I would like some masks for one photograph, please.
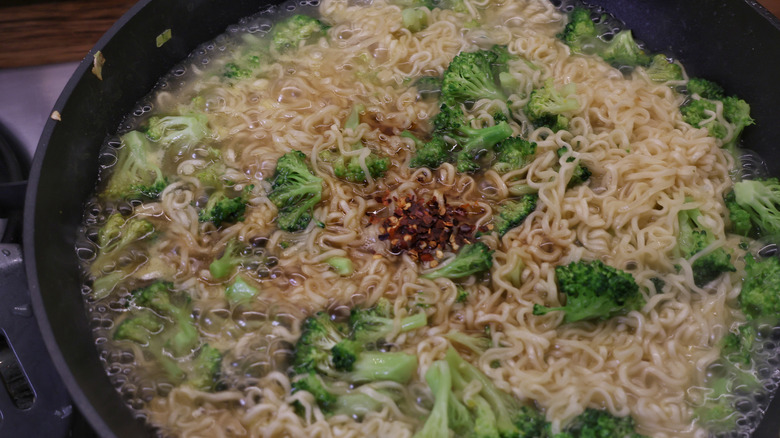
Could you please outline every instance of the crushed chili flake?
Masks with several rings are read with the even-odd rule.
[[[475,223],[484,210],[476,204],[468,204],[450,205],[444,199],[441,205],[437,198],[419,199],[413,195],[408,195],[401,199],[385,196],[376,199],[388,207],[392,207],[392,216],[382,218],[375,213],[368,213],[374,223],[379,223],[379,240],[389,241],[393,253],[405,252],[414,259],[433,264],[444,256],[443,250],[448,247],[456,250],[461,246],[474,241],[474,234],[477,230]]]

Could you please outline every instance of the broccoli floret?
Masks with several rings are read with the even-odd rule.
[[[217,279],[221,279],[230,275],[237,266],[250,268],[266,261],[264,255],[260,252],[255,250],[251,247],[242,243],[236,239],[230,239],[227,243],[223,254],[209,265],[209,270],[213,278]]]
[[[325,35],[328,28],[324,23],[314,18],[300,14],[296,14],[288,18],[275,24],[272,34],[272,43],[276,51],[283,52],[298,48],[301,44]]]
[[[715,102],[707,99],[701,99],[697,100],[693,100],[680,108],[681,113],[685,122],[697,128],[707,128],[710,136],[720,139],[725,138],[728,132],[726,127],[715,118],[717,107]]]
[[[592,45],[599,33],[594,22],[592,21],[590,10],[578,6],[573,9],[569,15],[569,21],[560,35],[558,35],[571,49],[574,53],[579,53],[583,52],[584,47],[588,45]]]
[[[309,392],[314,398],[317,404],[324,413],[331,413],[336,407],[337,396],[328,390],[325,386],[322,380],[315,372],[312,371],[301,375],[292,384],[292,393],[303,391]]]
[[[634,39],[631,30],[622,30],[613,37],[603,49],[599,51],[599,55],[607,62],[616,67],[625,66],[645,66],[651,63],[651,58],[640,48]]]
[[[464,404],[454,395],[452,387],[452,372],[447,361],[439,360],[432,363],[425,375],[425,379],[433,394],[434,400],[433,408],[422,428],[415,434],[413,438],[449,438],[450,430],[454,430],[456,436],[466,436],[474,431],[474,421],[471,414]]]
[[[342,324],[334,322],[326,312],[320,312],[305,319],[301,328],[301,335],[296,344],[293,365],[297,373],[306,373],[312,371],[319,372],[326,375],[332,374],[332,368],[330,356],[331,349],[348,337],[347,328]]]
[[[560,89],[556,89],[551,78],[548,78],[543,87],[532,91],[524,110],[525,114],[534,126],[545,126],[556,132],[560,130],[567,130],[569,121],[562,113],[574,111],[579,108],[579,102],[574,94],[576,89],[576,85],[572,83],[568,84]]]
[[[670,61],[667,57],[662,54],[657,54],[652,59],[652,61],[645,71],[648,77],[654,82],[663,83],[671,81],[680,81],[684,79],[683,74],[682,67],[678,64]]]
[[[462,287],[458,287],[457,289],[457,293],[455,301],[457,303],[463,303],[467,301],[469,296],[469,291]]]
[[[727,205],[734,216],[731,220],[736,222],[742,232],[747,226],[745,218],[749,217],[750,221],[757,230],[758,234],[766,236],[780,233],[780,181],[774,178],[758,180],[746,180],[738,182],[734,185],[733,190],[733,203]],[[738,234],[747,235],[747,232]]]
[[[564,324],[589,319],[603,320],[641,308],[645,302],[635,281],[631,274],[609,266],[598,260],[590,262],[584,261],[573,262],[568,265],[556,267],[556,278],[558,283],[559,291],[566,295],[566,304],[561,307],[550,308],[535,304],[533,310],[533,315],[544,315],[553,311],[565,311]]]
[[[230,62],[225,65],[225,70],[223,74],[224,77],[232,79],[240,79],[252,77],[252,73],[250,69],[239,67],[236,63]]]
[[[148,220],[137,217],[126,219],[119,213],[113,213],[98,231],[98,253],[90,268],[90,272],[95,278],[93,285],[93,296],[98,299],[107,296],[118,282],[126,275],[119,265],[120,258],[127,254],[134,243],[151,238],[154,232],[154,226]],[[103,275],[108,269],[113,269],[108,275]]]
[[[417,90],[418,95],[421,100],[430,100],[437,99],[441,96],[442,80],[440,77],[430,76],[423,76],[416,81],[414,85]]]
[[[230,304],[236,305],[250,302],[254,298],[259,294],[259,290],[255,287],[249,284],[241,277],[237,276],[235,280],[225,289],[225,296]]]
[[[528,194],[516,201],[512,200],[505,202],[499,207],[497,216],[495,219],[495,229],[501,237],[511,229],[520,225],[525,219],[529,215],[536,209],[538,199],[538,195],[534,194]]]
[[[442,96],[445,101],[452,99],[457,102],[476,101],[480,99],[491,99],[505,101],[506,97],[496,84],[492,65],[497,62],[498,56],[493,52],[486,49],[474,52],[462,52],[454,58],[443,75],[442,86]]]
[[[746,272],[739,298],[741,309],[748,319],[775,324],[780,320],[780,259],[775,256],[767,257],[757,261],[749,253],[745,258],[746,264],[745,268]]]
[[[339,156],[333,163],[333,170],[336,177],[340,178],[353,183],[367,183],[366,175],[361,163],[360,157],[356,156],[347,157]],[[372,179],[377,179],[382,177],[387,171],[389,164],[389,159],[385,157],[381,157],[373,152],[372,152],[364,158],[365,165]]]
[[[435,135],[445,136],[455,141],[458,151],[456,159],[458,172],[475,172],[481,167],[477,160],[482,153],[493,148],[498,143],[510,137],[513,133],[511,128],[506,121],[501,121],[493,126],[482,128],[472,128],[469,123],[460,105],[446,102],[440,106],[440,111],[434,119]]]
[[[365,309],[353,308],[350,313],[351,340],[352,339],[363,344],[372,343],[384,338],[392,332],[395,326],[395,321],[393,317],[392,307],[386,299],[380,299],[375,306]],[[403,333],[427,326],[427,318],[425,313],[418,313],[413,315],[402,318],[399,322],[399,331]]]
[[[574,169],[571,177],[567,185],[567,189],[581,184],[588,180],[592,175],[592,173],[589,168],[585,166],[580,162],[579,162]],[[568,149],[565,145],[557,150],[557,155],[562,158],[568,151]],[[570,156],[566,161],[567,163],[575,161],[577,159],[573,156]]]
[[[688,81],[687,89],[690,94],[699,96],[699,100],[695,98],[680,108],[684,121],[692,126],[699,128],[707,128],[710,136],[725,140],[728,134],[728,129],[716,117],[719,102],[722,106],[722,116],[729,124],[733,125],[733,131],[728,140],[721,146],[734,153],[741,133],[745,127],[754,124],[754,120],[750,117],[750,106],[744,101],[734,96],[725,97],[723,89],[715,83],[703,79],[693,78]]]
[[[150,144],[143,134],[137,131],[130,131],[120,137],[122,147],[118,150],[117,162],[112,168],[112,173],[105,188],[101,193],[101,198],[112,199],[147,200],[158,199],[160,194],[168,184],[168,180],[161,171],[160,164],[149,155]]]
[[[496,161],[493,165],[493,169],[500,173],[506,173],[523,167],[529,163],[536,152],[537,144],[526,140],[518,136],[508,138],[501,142],[495,145],[496,157]]]
[[[493,264],[492,255],[493,253],[487,245],[481,242],[469,244],[463,246],[454,258],[452,258],[449,262],[433,271],[423,275],[421,277],[428,279],[444,278],[457,279],[484,272],[489,271]]]
[[[185,294],[173,294],[173,284],[165,281],[157,281],[149,286],[137,289],[132,292],[132,301],[136,306],[148,308],[163,316],[170,318],[173,322],[173,326],[165,330],[170,333],[166,346],[176,358],[190,354],[199,342],[198,330],[194,324],[189,307],[189,296]]]
[[[699,421],[705,424],[710,431],[731,431],[736,428],[739,415],[734,406],[735,398],[731,389],[732,383],[731,379],[724,377],[714,379],[709,384],[709,392],[703,404],[695,408],[694,414]]]
[[[679,227],[678,240],[678,246],[683,258],[689,259],[718,239],[700,222],[701,213],[697,208],[689,210],[681,210],[678,214]],[[692,264],[694,282],[697,286],[702,287],[718,277],[725,272],[733,272],[737,270],[731,262],[731,256],[725,249],[721,247],[697,258]]]
[[[213,390],[218,380],[221,369],[222,353],[218,350],[206,344],[204,344],[190,365],[192,369],[187,374],[186,382],[195,388],[200,390],[207,391]]]
[[[166,149],[175,148],[178,156],[195,145],[205,137],[210,134],[208,127],[208,116],[204,113],[197,113],[188,115],[172,116],[165,116],[161,117],[157,116],[150,117],[147,122],[146,133],[147,137],[153,141],[160,143]]]
[[[292,151],[283,155],[277,162],[269,199],[278,207],[277,226],[282,230],[292,232],[303,230],[307,227],[313,216],[313,208],[322,198],[322,179],[314,175],[308,167],[305,154],[299,151]]]
[[[753,229],[753,226],[750,213],[739,205],[736,201],[734,192],[732,191],[726,194],[724,198],[725,204],[729,212],[729,218],[732,231],[736,234],[748,237]]]
[[[751,351],[756,340],[757,334],[755,325],[749,324],[743,324],[738,327],[737,332],[730,332],[722,339],[721,346],[721,356],[730,362],[735,364],[750,365],[752,361],[752,356]]]
[[[549,424],[539,412],[529,406],[522,406],[510,395],[498,389],[489,378],[478,369],[460,357],[454,349],[450,348],[446,354],[445,360],[434,361],[426,373],[425,378],[434,396],[434,405],[431,413],[422,428],[415,434],[415,438],[448,437],[452,431],[457,436],[467,436],[491,438],[508,437],[549,437]],[[470,393],[467,397],[462,390],[473,381],[479,382],[481,387],[478,393]]]
[[[402,26],[412,32],[418,32],[426,28],[428,24],[428,11],[424,8],[404,8],[402,11]]]
[[[451,147],[446,142],[441,136],[435,135],[431,140],[417,147],[416,151],[410,162],[410,168],[426,167],[431,169],[435,169],[448,160]],[[403,133],[400,135],[407,137],[413,134],[404,135]]]
[[[321,375],[352,383],[358,383],[387,380],[403,383],[407,382],[416,371],[417,361],[416,356],[399,352],[364,351],[362,341],[357,341],[348,337],[347,328],[344,324],[334,322],[327,313],[321,312],[304,320],[301,335],[295,347],[293,366],[296,373],[316,372]],[[353,330],[353,334],[359,331]]]
[[[226,168],[222,161],[214,161],[209,164],[195,173],[194,175],[204,186],[220,189],[225,185],[224,179]]]
[[[326,260],[326,262],[329,265],[341,276],[347,276],[351,275],[354,271],[354,267],[351,259],[344,257],[332,257]]]
[[[692,95],[699,95],[701,98],[713,100],[722,100],[725,96],[725,91],[720,85],[702,78],[691,78],[688,82],[686,86],[688,93]]]
[[[144,346],[148,346],[152,338],[162,330],[164,325],[160,318],[153,313],[147,311],[145,312],[139,312],[132,316],[124,320],[118,325],[113,337],[117,340],[129,340]]]
[[[563,431],[572,437],[610,437],[633,438],[641,438],[644,436],[639,434],[635,431],[635,421],[631,416],[617,417],[604,410],[601,410],[589,408],[579,415]]]
[[[223,191],[218,191],[211,195],[205,208],[199,212],[198,217],[200,222],[211,222],[215,227],[219,227],[224,223],[234,223],[244,221],[244,214],[246,210],[249,196],[255,185],[247,185],[239,195],[231,198],[225,195]]]

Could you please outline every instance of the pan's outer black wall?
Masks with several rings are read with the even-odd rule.
[[[98,358],[80,293],[80,280],[74,249],[76,231],[81,221],[84,203],[94,188],[98,163],[97,152],[106,137],[116,132],[123,115],[154,87],[155,81],[199,45],[221,33],[231,24],[266,7],[268,1],[142,0],[101,39],[93,52],[100,49],[106,58],[102,82],[89,72],[92,56],[79,67],[54,108],[61,114],[61,121],[50,120],[46,126],[34,161],[26,203],[24,240],[25,256],[35,312],[52,356],[78,406],[101,436],[138,437],[148,433],[142,424],[134,419],[110,383]],[[724,85],[727,90],[751,102],[757,126],[744,132],[745,145],[756,150],[765,158],[773,158],[780,134],[776,111],[780,97],[780,31],[743,1],[675,0],[606,0],[599,3],[626,23],[651,50],[664,52],[682,60],[692,75],[702,75]],[[172,38],[161,47],[155,46],[156,37],[167,29],[171,29]],[[769,160],[769,167],[773,174],[780,174],[780,160]]]

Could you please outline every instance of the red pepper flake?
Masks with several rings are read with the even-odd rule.
[[[447,203],[445,198],[441,204],[435,197],[429,200],[419,199],[413,195],[408,195],[402,199],[386,197],[376,199],[388,208],[383,211],[393,211],[390,217],[380,217],[375,213],[368,213],[374,223],[380,224],[378,239],[390,242],[392,252],[398,254],[405,251],[412,259],[430,263],[444,256],[443,249],[449,247],[456,250],[465,244],[474,241],[474,234],[477,230],[475,223],[477,219],[484,211],[479,205],[466,203],[454,206]]]

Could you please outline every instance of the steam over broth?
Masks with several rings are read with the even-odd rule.
[[[732,234],[724,197],[732,188],[737,161],[723,145],[735,131],[729,123],[725,140],[684,122],[680,108],[692,98],[682,90],[689,77],[654,83],[646,66],[619,69],[594,54],[575,52],[558,37],[569,20],[566,13],[541,0],[465,0],[426,6],[409,2],[327,0],[279,7],[246,19],[195,52],[142,101],[103,150],[100,187],[87,206],[78,252],[85,267],[85,299],[106,371],[130,407],[162,436],[419,436],[438,401],[425,376],[452,348],[517,403],[539,411],[553,433],[566,430],[588,407],[635,420],[637,434],[658,437],[707,437],[709,426],[696,409],[712,398],[711,381],[724,374],[721,340],[746,320],[738,301],[745,272],[745,254],[766,243]],[[335,324],[348,324],[351,308],[363,309],[388,304],[393,330],[366,348],[371,354],[407,354],[416,364],[410,378],[367,381],[322,377],[335,397],[367,395],[374,403],[360,411],[335,411],[296,384],[303,376],[296,358],[307,319],[324,311]],[[508,126],[512,135],[537,144],[527,160],[512,168],[502,167],[501,150],[484,147],[473,158],[478,171],[460,171],[461,161],[413,167],[417,155],[435,132],[445,90],[428,89],[424,78],[440,78],[460,53],[497,50],[506,47],[500,84],[506,99],[466,99],[458,104],[472,129]],[[537,306],[556,307],[566,304],[555,268],[581,261],[600,261],[629,275],[638,285],[640,305],[606,317],[569,322],[560,310],[542,314]],[[716,241],[704,251],[726,248],[735,269],[697,286],[693,258],[680,255],[680,212],[696,209]],[[734,391],[740,412],[756,411],[777,384],[777,329],[760,324],[751,363],[739,369],[759,380],[763,390]],[[298,230],[283,230],[282,218],[291,209],[280,206],[281,162],[292,158],[298,150],[322,194],[294,194],[294,200],[312,201],[311,218]],[[566,129],[542,126],[528,115],[533,92],[547,86],[566,94],[575,106],[565,111]],[[490,269],[454,278],[425,276],[480,242],[492,251]],[[276,31],[299,14],[318,18],[324,26],[289,44]],[[530,194],[539,197],[529,214],[501,235],[502,209]],[[737,422],[743,435],[760,419],[752,412]],[[144,175],[157,185],[121,179],[124,171]],[[425,326],[405,330],[402,320],[423,315]],[[444,136],[452,155],[466,147]],[[478,392],[483,385],[472,382],[461,393]],[[589,174],[575,183],[581,165]]]

